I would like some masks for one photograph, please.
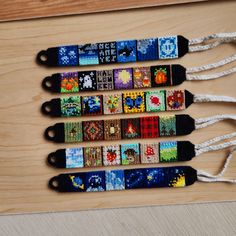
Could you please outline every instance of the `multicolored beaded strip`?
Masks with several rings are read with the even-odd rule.
[[[134,169],[116,170],[96,171],[75,173],[61,174],[50,179],[49,184],[50,188],[59,192],[93,192],[108,191],[117,190],[132,189],[149,188],[172,187],[184,187],[193,184],[197,179],[197,171],[191,167],[187,166],[177,166],[173,167],[145,168]]]
[[[122,68],[110,70],[97,70],[75,72],[57,73],[47,77],[43,80],[42,85],[44,89],[52,92],[63,93],[74,93],[90,91],[106,91],[130,89],[148,88],[152,88],[164,86],[172,86],[181,84],[182,82],[186,80],[186,70],[183,66],[179,65],[156,65],[158,66],[144,67],[126,68]]]
[[[140,61],[146,61],[164,59],[171,59],[178,58],[184,55],[188,52],[188,45],[189,41],[182,36],[169,36],[167,37],[151,38],[147,39],[133,40],[128,40],[112,42],[92,43],[81,45],[73,45],[56,47],[45,50],[39,52],[37,56],[37,61],[41,64],[49,66],[55,66],[59,67],[64,66],[80,66],[105,64],[120,63],[124,63]]]
[[[167,141],[169,142],[149,143],[142,144],[140,143],[135,143],[110,145],[104,146],[84,147],[61,149],[51,153],[48,156],[48,163],[54,167],[63,168],[76,168],[91,167],[112,166],[123,165],[146,164],[150,164],[172,162],[188,161],[192,159],[195,155],[195,145],[188,141]]]
[[[157,60],[180,58],[188,52],[194,52],[207,50],[215,47],[223,43],[228,43],[236,40],[236,35],[235,31],[230,33],[221,33],[210,35],[205,37],[197,38],[189,40],[184,37],[179,35],[135,40],[128,40],[86,44],[82,45],[74,45],[55,47],[40,51],[38,54],[36,59],[38,63],[43,65],[60,67],[65,66],[77,66],[96,65],[118,63],[122,63]]]
[[[93,120],[78,122],[58,123],[53,126],[51,126],[46,129],[44,134],[46,139],[54,142],[63,143],[90,141],[114,140],[129,139],[138,139],[155,138],[169,136],[189,135],[194,130],[203,128],[223,120],[236,120],[236,115],[232,114],[218,115],[210,117],[194,119],[188,115],[184,114],[180,115],[160,116],[151,116],[135,118],[123,119],[101,120]]]
[[[105,120],[94,120],[78,122],[58,123],[53,126],[48,127],[45,131],[45,135],[46,139],[57,142],[61,143],[90,141],[113,140],[128,139],[136,139],[140,138],[144,139],[149,138],[157,138],[161,136],[171,136],[188,134],[192,132],[195,128],[194,119],[187,115],[172,115],[170,116],[154,116],[134,118]]]
[[[236,184],[236,179],[224,178],[223,176],[228,167],[236,148],[234,147],[229,153],[221,170],[218,174],[214,175],[202,170],[197,170],[189,166],[162,167],[152,168],[124,169],[126,170],[115,170],[97,171],[73,173],[62,174],[52,177],[49,181],[49,186],[50,188],[59,192],[93,192],[108,191],[130,189],[150,188],[173,187],[183,187],[191,185],[196,181],[212,183],[215,182],[220,182]]]
[[[53,99],[42,104],[42,112],[47,115],[55,117],[92,116],[101,115],[136,113],[151,112],[184,110],[186,108],[194,102],[194,95],[186,90],[160,90],[158,91],[136,92],[127,92],[108,95],[78,96],[67,97],[63,98]]]

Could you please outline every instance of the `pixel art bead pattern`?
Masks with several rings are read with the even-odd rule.
[[[79,91],[96,91],[97,89],[96,75],[96,71],[85,71],[81,72],[78,72],[79,86]]]
[[[108,42],[104,43],[99,43],[98,45],[99,63],[100,64],[106,64],[115,63],[117,61],[117,57],[116,42]]]
[[[103,149],[103,162],[104,166],[119,165],[120,165],[120,158],[121,160],[120,151],[120,145],[111,145],[109,146],[104,146]]]
[[[71,45],[73,46],[63,46],[58,48],[58,65],[61,66],[77,66],[78,64],[78,50],[76,45]]]
[[[145,98],[146,102],[146,111],[149,112],[153,112],[164,111],[166,110],[165,103],[165,90],[162,90],[158,91],[147,91],[146,94]]]
[[[158,58],[157,40],[158,39],[152,38],[148,39],[145,39],[137,40],[137,53],[138,61],[142,61],[157,60]]]
[[[85,192],[86,190],[86,173],[77,173],[75,174],[69,174],[68,176],[68,180],[67,180],[70,184],[70,190],[73,192]]]
[[[93,167],[102,166],[102,151],[100,146],[96,147],[85,147],[84,150],[84,163],[85,167]]]
[[[175,115],[171,116],[163,116],[159,117],[159,130],[160,136],[172,136],[176,135],[176,119]]]
[[[169,65],[162,65],[158,66],[151,66],[151,81],[152,87],[168,86],[171,85],[171,72],[170,74],[171,69]]]
[[[78,47],[79,53],[79,65],[95,65],[99,64],[98,47],[98,45],[96,44],[87,44],[83,45],[79,45]]]
[[[172,141],[170,142],[160,142],[160,162],[172,162],[177,161],[177,142]]]
[[[62,73],[60,74],[61,78],[60,92],[63,93],[72,93],[79,92],[78,77],[78,73],[76,72],[69,72],[67,73]]]
[[[121,138],[121,121],[118,119],[114,119],[116,120],[104,120],[104,139],[107,140],[120,140]]]
[[[150,67],[137,67],[133,68],[133,78],[134,88],[147,88],[151,87],[151,74]]]
[[[83,121],[83,127],[84,141],[90,141],[103,140],[104,136],[103,138],[104,131],[103,126],[103,121],[97,120],[95,121]]]
[[[62,98],[60,99],[61,107],[61,116],[66,117],[77,116],[81,116],[81,101],[80,96],[72,96],[74,97]]]
[[[124,113],[136,113],[145,112],[145,97],[144,92],[130,92],[126,93],[123,93],[123,107]]]
[[[152,117],[142,117],[140,118],[140,122],[141,138],[155,138],[159,137],[159,133],[158,120],[159,119],[158,116],[154,116]]]
[[[129,139],[140,138],[140,122],[139,118],[133,118],[129,119],[123,119],[121,120],[122,134],[122,138],[125,139]]]
[[[80,168],[84,167],[83,150],[83,148],[67,148],[65,152],[66,162],[66,168]]]
[[[103,114],[103,108],[102,103],[103,105],[102,95],[97,95],[95,96],[83,96],[82,99],[82,111],[83,115],[99,115]]]
[[[122,144],[121,147],[121,153],[122,165],[139,164],[140,162],[140,154],[139,145],[138,143],[136,144]]]
[[[121,170],[94,171],[77,173],[65,175],[62,183],[65,187],[66,192],[89,192],[117,190],[129,189],[148,188],[173,187],[182,187],[186,186],[186,171],[188,167],[170,167],[148,168],[131,169]]]
[[[73,123],[73,122],[71,123],[65,123],[64,126],[65,142],[81,142],[83,141],[82,130],[82,123],[80,122]]]
[[[128,189],[133,189],[144,188],[146,185],[146,181],[147,177],[144,169],[132,169],[128,170],[125,170],[125,188]]]
[[[115,89],[117,90],[128,89],[132,89],[133,87],[133,75],[132,68],[125,68],[121,69],[114,69],[114,81]]]
[[[115,89],[114,88],[113,74],[113,70],[101,70],[103,71],[98,71],[96,72],[97,84],[97,90],[103,91],[107,91]]]
[[[185,108],[185,94],[184,90],[167,90],[166,93],[166,99],[167,109],[168,111],[177,110],[184,110]]]
[[[141,152],[141,163],[143,164],[154,163],[158,163],[159,161],[159,145],[154,143],[152,144],[140,144],[141,148],[140,146]]]
[[[159,37],[158,40],[158,45],[159,59],[167,59],[178,58],[178,49],[177,36],[171,36],[169,37]]]
[[[117,62],[123,62],[121,63],[131,62],[135,62],[136,60],[136,53],[137,55],[136,48],[136,40],[130,40],[126,41],[118,41],[116,42],[117,52]]]
[[[124,170],[107,170],[106,172],[105,170],[106,180],[106,189],[107,191],[118,190],[124,190],[125,188],[125,183]]]
[[[86,191],[89,192],[97,192],[104,191],[106,190],[105,181],[105,172],[103,171],[95,171],[93,172],[87,172],[86,175]]]
[[[104,100],[103,104],[104,110],[104,114],[116,114],[123,113],[122,102],[122,94],[120,93],[115,93],[117,94],[109,95],[104,95]]]

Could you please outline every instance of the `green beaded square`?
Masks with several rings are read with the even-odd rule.
[[[73,122],[69,123],[66,123],[64,124],[64,128],[65,142],[81,142],[83,141],[82,132],[82,123],[80,122]]]
[[[146,111],[149,112],[165,111],[165,90],[162,90],[158,91],[150,91],[146,92],[146,96],[145,101],[146,99]]]
[[[177,142],[175,141],[171,141],[169,142],[160,142],[160,150],[159,161],[162,162],[176,162],[177,160]]]
[[[65,117],[80,116],[81,116],[81,100],[80,96],[72,96],[74,97],[69,97],[61,98],[61,116]]]
[[[172,136],[176,135],[176,119],[175,115],[171,115],[173,116],[160,116],[159,119],[159,132],[160,136]]]

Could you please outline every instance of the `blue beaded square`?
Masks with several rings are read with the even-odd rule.
[[[147,170],[146,168],[146,173],[147,187],[151,188],[162,187],[168,187],[168,172],[169,168],[148,168]]]
[[[105,191],[105,171],[94,171],[92,172],[87,172],[86,175],[86,191],[88,192]]]
[[[107,170],[105,175],[106,177],[106,189],[107,191],[116,190],[121,190],[125,189],[125,185],[124,170]]]
[[[65,182],[64,184],[69,191],[76,192],[85,192],[86,190],[85,181],[86,183],[86,177],[85,173],[73,173],[75,174],[71,173],[73,174],[69,174],[67,178],[66,177]]]
[[[78,64],[78,49],[76,45],[71,45],[73,46],[62,46],[58,48],[58,65],[61,66],[77,66]]]
[[[98,46],[97,44],[86,44],[84,45],[80,45],[78,46],[79,54],[79,65],[95,65],[99,64]]]
[[[178,47],[177,36],[171,36],[169,37],[162,37],[158,38],[158,45],[159,59],[165,59],[178,58]]]
[[[135,62],[136,60],[136,40],[131,40],[127,41],[118,41],[116,42],[117,52],[117,62]]]
[[[84,166],[83,153],[83,148],[79,147],[81,148],[67,148],[65,154],[66,152],[66,168],[77,168],[82,167]]]
[[[125,171],[125,183],[126,189],[130,189],[145,188],[146,186],[146,176],[145,169],[128,169],[123,171]]]
[[[137,40],[137,60],[140,61],[145,61],[154,60],[158,59],[157,39],[153,38],[149,38],[151,39],[145,39]]]

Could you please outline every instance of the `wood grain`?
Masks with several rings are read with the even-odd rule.
[[[79,14],[99,12],[136,8],[156,6],[176,4],[194,2],[207,1],[205,0],[144,0],[140,1],[136,0],[82,0],[77,1],[71,0],[33,0],[35,1],[27,0],[13,0],[9,1],[2,1],[0,11],[0,21],[5,21],[27,19],[46,17],[54,16],[67,15]]]
[[[81,43],[134,38],[141,38],[177,34],[181,34],[189,38],[202,36],[217,32],[224,32],[233,31],[236,25],[235,12],[236,2],[213,2],[208,4],[182,5],[169,7],[110,13],[75,16],[54,19],[54,18],[29,21],[2,23],[0,27],[0,79],[1,83],[0,92],[0,194],[0,212],[4,214],[30,212],[64,211],[99,208],[108,208],[134,206],[171,204],[217,201],[229,201],[236,200],[236,186],[221,183],[211,184],[197,183],[190,187],[178,189],[159,189],[96,193],[72,194],[60,194],[47,189],[47,182],[49,178],[62,172],[46,165],[45,160],[48,153],[58,148],[71,147],[75,145],[54,144],[44,140],[42,135],[45,128],[57,122],[71,121],[76,119],[50,119],[40,114],[40,107],[43,102],[52,98],[52,95],[42,90],[40,85],[43,77],[66,69],[48,69],[41,67],[35,63],[35,55],[40,50],[52,46],[75,43]],[[235,96],[235,75],[213,81],[203,82],[186,82],[178,88],[185,88],[194,93],[213,94]],[[217,61],[231,54],[236,48],[232,45],[223,45],[215,49],[205,52],[189,54],[178,60],[168,61],[160,61],[160,63],[178,63],[187,67],[200,65]],[[210,127],[195,132],[178,140],[189,140],[196,144],[213,137],[235,131],[235,122],[221,122]],[[184,163],[216,174],[223,162],[226,151],[219,151],[199,156],[189,163]],[[194,104],[183,113],[188,113],[194,117],[204,117],[216,114],[235,113],[234,105],[216,104]],[[236,160],[233,160],[227,175],[235,178],[236,166]],[[142,65],[150,65],[155,63],[142,63]],[[109,68],[104,65],[98,68]],[[106,120],[112,117],[106,116]],[[85,67],[89,69],[93,67]]]

